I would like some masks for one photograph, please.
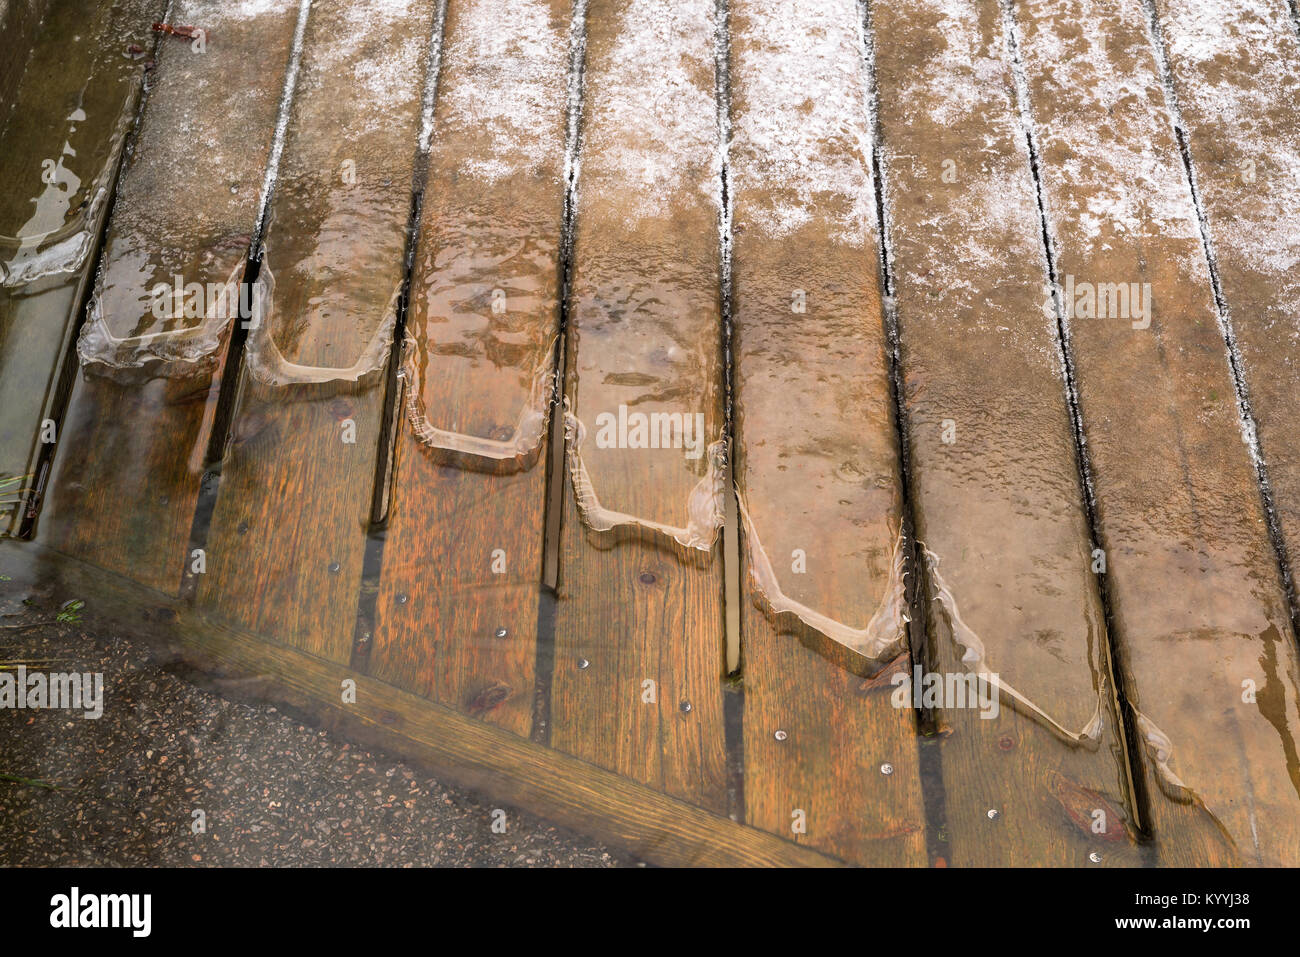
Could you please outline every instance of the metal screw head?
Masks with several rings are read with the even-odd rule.
[[[578,658],[577,665],[580,670],[585,670],[590,667],[590,662],[584,658]]]
[[[409,600],[406,594],[402,593],[397,595],[396,598],[397,603],[402,604],[406,604]]]
[[[1103,859],[1101,854],[1095,851],[1089,854],[1089,860],[1093,863],[1101,863]]]
[[[891,764],[887,763],[882,763],[880,766],[880,771],[882,774],[887,776],[892,774],[894,769]]]
[[[777,729],[774,734],[774,738],[778,741],[785,741],[788,736],[786,731]]]
[[[679,708],[682,713],[688,713],[692,711],[692,706],[690,702],[684,700],[679,704]]]
[[[494,633],[496,638],[501,639],[507,637],[508,633],[507,629],[503,627],[496,629]]]
[[[330,573],[337,574],[341,569],[340,563],[336,561],[331,561],[328,566],[328,570]]]
[[[987,812],[987,817],[991,820],[996,820],[1000,815],[999,809],[994,808],[990,808]]]

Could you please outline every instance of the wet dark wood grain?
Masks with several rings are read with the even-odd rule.
[[[208,570],[198,581],[198,604],[241,626],[342,664],[351,658],[377,462],[383,451],[382,412],[397,290],[402,281],[424,85],[435,17],[433,2],[412,3],[400,16],[386,17],[366,5],[318,0],[313,6],[266,235],[263,268],[276,276],[265,337],[250,332],[238,401],[221,470],[221,482],[207,544]],[[388,63],[400,91],[372,90],[359,76],[372,63]],[[312,383],[289,364],[316,369],[325,382]],[[348,15],[363,22],[340,33]]]

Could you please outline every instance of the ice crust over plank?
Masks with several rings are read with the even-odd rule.
[[[310,2],[304,0],[242,0],[228,4],[207,0],[177,0],[170,22],[203,29],[205,53],[195,52],[191,41],[166,36],[156,83],[143,114],[151,132],[138,143],[120,184],[103,258],[77,348],[82,365],[110,375],[163,363],[166,374],[186,374],[211,366],[237,312],[240,279],[249,247],[254,214],[264,207],[287,114],[287,91],[291,90]],[[249,144],[231,133],[243,121],[256,126],[280,116],[272,144]],[[247,76],[255,69],[285,70],[283,85],[248,83]],[[270,164],[248,161],[269,145],[273,148]],[[166,285],[178,290],[174,296],[158,295]],[[273,51],[278,63],[260,62]],[[290,46],[284,45],[296,20]]]
[[[947,621],[954,641],[963,649],[961,660],[970,672],[981,676],[1024,713],[1039,719],[1060,738],[1070,744],[1096,748],[1100,742],[1106,686],[1104,676],[1097,676],[1097,703],[1093,715],[1083,728],[1076,731],[1063,726],[1049,714],[1005,681],[988,666],[984,642],[963,620],[957,606],[957,601],[939,573],[939,557],[922,545],[922,550],[935,600]],[[1097,662],[1093,662],[1095,674]]]
[[[75,172],[77,152],[66,140],[61,154],[48,174],[52,178],[36,201],[32,216],[20,226],[14,238],[0,235],[0,286],[18,286],[52,274],[76,272],[84,265],[96,239],[93,227],[108,197],[127,131],[133,118],[132,101],[128,98],[115,127],[107,153],[100,169],[92,171],[86,187],[87,197],[81,209],[68,217],[71,201],[83,187],[84,179]],[[71,136],[85,115],[79,108],[66,118]]]
[[[726,442],[720,438],[707,446],[704,453],[707,465],[705,472],[689,494],[686,508],[687,522],[684,527],[677,527],[609,509],[601,504],[581,455],[581,448],[588,432],[581,421],[568,412],[569,404],[566,397],[565,434],[569,467],[576,503],[584,523],[595,531],[606,532],[622,526],[642,528],[664,534],[683,546],[707,552],[712,549],[725,518]]]
[[[897,657],[906,647],[905,548],[897,519],[897,504],[881,500],[898,489],[891,458],[876,458],[882,432],[893,433],[887,392],[880,387],[864,402],[857,379],[869,371],[881,387],[880,369],[861,359],[883,331],[878,314],[841,304],[800,318],[799,344],[786,359],[784,322],[754,287],[781,284],[779,276],[814,278],[825,269],[803,244],[812,236],[825,250],[852,250],[864,270],[875,269],[875,195],[872,175],[871,104],[861,4],[855,0],[798,5],[775,0],[745,0],[729,8],[731,137],[727,152],[728,178],[740,221],[742,257],[772,255],[789,259],[785,272],[772,273],[755,262],[736,262],[743,294],[735,307],[741,335],[732,342],[741,384],[736,415],[763,423],[754,436],[740,435],[748,468],[735,479],[752,602],[783,632],[802,625],[853,653],[855,670],[873,671]],[[793,531],[820,539],[821,571],[787,580],[788,594],[769,554],[785,554]],[[839,413],[803,426],[783,417],[811,396],[808,386]],[[846,613],[808,595],[884,588],[875,609],[862,609],[860,596],[839,596],[858,612]],[[863,518],[884,509],[885,522],[873,526]],[[892,527],[893,543],[877,540]],[[724,221],[724,245],[732,240]],[[869,421],[848,423],[860,415]]]
[[[453,164],[457,175],[484,184],[505,186],[518,177],[544,175],[563,149],[556,136],[569,99],[574,24],[553,18],[553,5],[539,0],[476,0],[458,11],[441,48],[441,74],[456,81],[444,83],[438,91],[437,122],[430,118],[431,148],[440,154],[445,141],[448,154],[435,156],[435,163]],[[467,222],[456,224],[460,232],[441,237],[460,248],[429,266],[437,277],[412,293],[444,300],[425,325],[426,343],[408,334],[403,350],[404,409],[414,437],[429,447],[488,464],[525,468],[545,440],[556,373],[557,348],[554,335],[534,353],[541,357],[534,369],[525,364],[514,370],[529,381],[527,397],[508,436],[473,435],[446,425],[456,412],[445,408],[427,409],[423,394],[421,347],[431,355],[488,363],[503,369],[511,357],[529,352],[515,312],[497,314],[476,301],[485,281],[522,289],[530,279],[509,274],[514,256],[529,259],[547,231],[540,222],[530,224],[535,233],[515,223],[480,219],[466,212]],[[497,260],[501,272],[489,279],[479,253]],[[460,131],[474,138],[475,148],[468,151],[458,144]],[[444,142],[437,139],[438,129],[448,136]],[[546,310],[540,301],[527,308]]]
[[[415,156],[433,6],[423,0],[316,0],[285,136],[285,152],[270,213],[254,313],[245,350],[249,373],[259,382],[270,386],[368,380],[387,364],[398,310],[412,162]],[[272,263],[276,246],[289,292],[312,289],[310,301],[277,311]],[[342,157],[352,176],[343,180],[336,171]],[[313,358],[286,359],[286,351]]]
[[[575,337],[604,338],[604,365],[584,365],[581,351],[572,381],[582,402],[581,375],[590,375],[610,407],[595,416],[596,425],[618,405],[650,415],[678,416],[678,432],[664,441],[688,442],[683,422],[704,421],[704,413],[690,411],[690,404],[722,382],[722,369],[711,343],[701,342],[695,310],[710,309],[694,263],[672,256],[670,238],[682,213],[695,220],[704,209],[721,214],[722,162],[716,87],[716,5],[710,0],[636,0],[623,4],[610,43],[594,66],[600,77],[585,93],[581,203],[605,229],[654,250],[648,266],[626,258],[621,277],[602,276],[603,284],[575,308]],[[682,508],[661,492],[651,507],[662,509],[658,516],[621,511],[602,500],[588,464],[600,475],[623,473],[622,494],[635,497],[662,482],[677,485],[679,474],[664,456],[651,461],[641,472],[596,451],[584,458],[588,427],[565,397],[565,428],[568,468],[580,516],[588,528],[604,533],[620,527],[653,530],[688,548],[711,551],[725,516],[726,446],[720,423],[706,448],[703,433],[689,440],[703,460],[687,466],[694,477]],[[616,329],[623,356],[617,367],[611,335]],[[629,444],[626,448],[670,448],[655,441],[644,445]],[[638,322],[624,326],[622,316],[640,313]]]

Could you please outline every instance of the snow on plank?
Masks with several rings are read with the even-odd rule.
[[[559,330],[560,262],[564,213],[569,44],[573,8],[569,0],[454,0],[449,4],[418,253],[411,288],[403,398],[371,658],[371,674],[526,736],[532,725],[538,614],[546,504],[545,444]]]
[[[743,508],[747,573],[743,580],[745,818],[752,824],[861,864],[925,864],[925,840],[913,708],[891,706],[892,674],[909,672],[900,544],[902,491],[880,291],[867,81],[857,0],[837,0],[814,9],[773,0],[732,0],[729,13],[732,133],[728,167],[734,205],[732,278],[737,488]]]
[[[1293,751],[1300,675],[1290,622],[1249,449],[1242,441],[1242,425],[1192,197],[1173,127],[1144,10],[1117,0],[1024,0],[1016,5],[1020,43],[1064,310],[1068,323],[1106,561],[1114,643],[1145,766],[1151,823],[1160,862],[1167,865],[1294,864],[1300,862],[1300,793]]]
[[[885,157],[885,193],[900,329],[904,411],[909,425],[912,498],[928,584],[928,666],[944,677],[942,695],[929,678],[912,690],[914,702],[937,707],[946,827],[938,854],[956,864],[1088,864],[1093,853],[1108,864],[1134,862],[1132,806],[1105,654],[1106,638],[1054,319],[1045,311],[1047,271],[1028,151],[1017,114],[1000,2],[910,1],[871,5]],[[982,680],[972,689],[946,677],[974,672],[996,675],[997,695]]]
[[[422,102],[437,5],[433,0],[315,0],[304,41],[301,65],[266,232],[259,284],[271,283],[246,344],[240,391],[206,549],[207,572],[198,577],[198,604],[252,631],[341,663],[350,661],[377,458],[380,453],[385,376],[402,279]]]
[[[121,6],[104,1],[88,13],[83,2],[64,0],[53,4],[23,77],[12,116],[0,121],[0,181],[10,185],[0,194],[0,532],[18,530],[20,504],[40,480],[42,454],[58,437],[56,418],[57,395],[68,385],[63,359],[69,348],[88,283],[127,133],[136,112],[144,69],[144,50],[152,44],[148,23],[162,13],[163,0],[138,0]],[[131,46],[140,51],[135,58],[124,55]]]
[[[720,298],[720,171],[715,86],[715,25],[713,0],[594,0],[588,8],[582,156],[574,248],[566,381],[568,443],[552,702],[552,746],[714,811],[725,809],[725,759],[721,684],[724,650],[723,577],[717,534],[722,519],[724,392]]]

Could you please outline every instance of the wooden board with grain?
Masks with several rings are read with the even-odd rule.
[[[206,550],[207,570],[198,580],[198,604],[243,627],[345,665],[351,658],[373,489],[382,442],[382,415],[389,355],[403,274],[424,87],[438,6],[430,0],[400,4],[315,0],[304,40],[301,65],[265,235],[260,280],[274,276],[268,307],[247,339],[239,393]]]
[[[411,284],[404,386],[370,665],[374,676],[525,736],[531,732],[547,488],[545,445],[560,319],[560,260],[564,219],[569,40],[573,12],[570,0],[539,0],[505,5],[498,0],[452,0],[448,6],[420,239]]]
[[[871,4],[885,168],[884,189],[899,326],[904,413],[909,423],[912,502],[925,565],[928,668],[946,676],[986,670],[998,676],[1001,694],[957,708],[956,688],[935,708],[941,744],[944,828],[935,849],[950,864],[1089,866],[1092,854],[1108,865],[1137,862],[1135,816],[1106,654],[1106,636],[1054,318],[1044,307],[1048,277],[1028,148],[1020,125],[1000,3],[951,4],[933,0]]]
[[[1246,444],[1198,223],[1144,10],[1117,0],[1021,1],[1016,13],[1045,199],[1074,359],[1103,547],[1115,645],[1147,775],[1151,825],[1159,861],[1166,865],[1300,864],[1300,771],[1293,748],[1300,721],[1300,664],[1250,451]]]
[[[0,113],[0,182],[8,184],[0,196],[0,533],[17,534],[38,484],[45,451],[58,439],[57,414],[61,393],[69,386],[64,360],[75,332],[128,132],[135,116],[144,72],[143,53],[152,43],[148,22],[162,11],[162,0],[141,0],[123,5],[101,2],[88,12],[84,3],[63,0],[52,5],[22,76],[12,114]],[[142,52],[135,58],[125,54],[133,44]],[[21,50],[20,38],[4,38]]]
[[[39,541],[167,592],[176,592],[189,559],[188,546],[240,282],[259,213],[261,195],[298,16],[298,3],[286,0],[259,5],[246,16],[243,4],[182,0],[173,11],[177,22],[206,30],[205,38],[164,37],[134,147],[121,176],[106,237],[99,277],[78,346],[83,365],[70,397],[37,532]]]
[[[715,536],[721,521],[725,469],[720,446],[724,425],[719,222],[721,189],[715,83],[713,0],[595,0],[588,6],[581,163],[574,243],[565,390],[568,440],[551,704],[552,746],[716,812],[726,807],[723,713],[724,627],[722,549]]]
[[[747,822],[860,864],[924,865],[926,857],[914,710],[891,705],[892,675],[910,672],[901,548],[902,488],[881,295],[861,12],[856,0],[838,0],[814,11],[769,0],[733,0],[729,10],[731,121],[729,180],[733,196],[732,339],[735,391],[735,472],[746,537],[741,620],[744,699],[744,795]]]

